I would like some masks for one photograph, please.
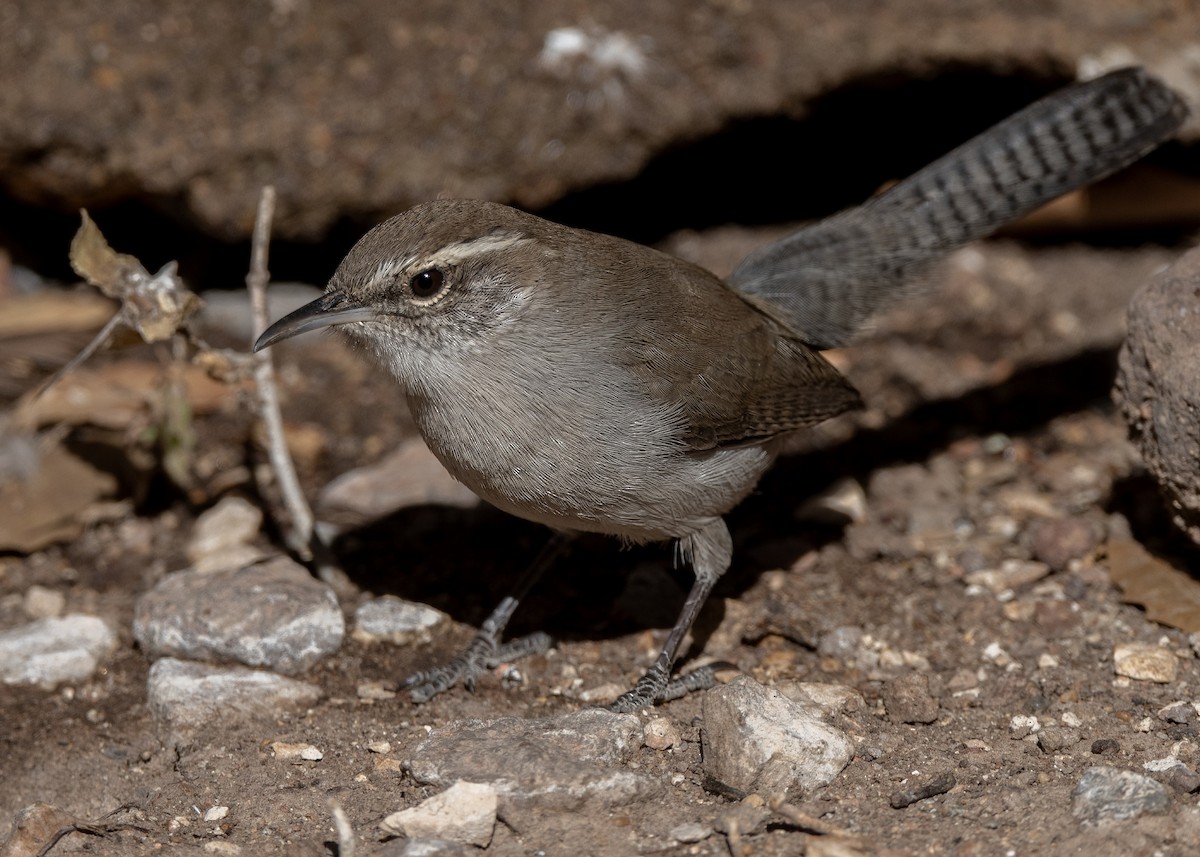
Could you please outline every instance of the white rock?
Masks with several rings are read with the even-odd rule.
[[[312,761],[319,761],[323,759],[323,752],[313,745],[305,743],[291,743],[279,741],[275,741],[268,744],[276,759],[289,762]]]
[[[1021,739],[1040,731],[1041,725],[1037,717],[1030,715],[1018,715],[1012,717],[1009,725],[1010,735],[1015,739]]]
[[[763,686],[747,676],[740,676],[729,684],[706,692],[703,702],[703,755],[705,772],[718,781],[743,791],[773,794],[783,791],[807,792],[830,783],[848,763],[853,754],[853,744],[843,732],[824,723],[819,707],[791,701],[777,690]]]
[[[1123,643],[1115,646],[1113,651],[1114,669],[1118,675],[1138,680],[1168,683],[1175,681],[1177,675],[1178,663],[1174,654],[1169,650],[1153,644],[1139,643]]]
[[[263,516],[261,510],[243,498],[231,496],[224,498],[211,508],[200,515],[195,524],[185,549],[186,555],[197,571],[208,571],[237,566],[244,566],[258,558],[263,552],[249,545],[261,527]]]
[[[164,657],[151,666],[148,682],[148,703],[156,716],[176,727],[191,727],[216,719],[240,715],[274,719],[281,708],[311,705],[320,698],[321,690],[317,686],[268,672],[238,667],[225,668]]]
[[[218,821],[225,818],[228,814],[229,810],[228,806],[217,805],[211,807],[205,812],[204,819],[205,822],[211,822]]]
[[[840,713],[850,713],[862,710],[866,704],[862,694],[849,686],[832,683],[796,681],[788,681],[778,684],[779,691],[794,702],[815,705],[828,716]]]
[[[447,614],[427,605],[406,601],[390,594],[364,602],[356,609],[352,634],[353,638],[367,644],[384,641],[399,645],[428,641],[432,630],[448,618]]]
[[[495,825],[499,797],[494,787],[488,784],[458,781],[443,792],[427,799],[416,806],[391,814],[382,821],[381,827],[387,832],[412,838],[437,838],[484,847],[490,843]]]
[[[65,607],[65,595],[60,591],[50,589],[36,584],[31,586],[26,590],[23,601],[23,609],[28,616],[33,619],[41,619],[61,616]]]
[[[34,685],[50,689],[62,683],[85,680],[94,674],[100,662],[116,649],[117,636],[107,623],[97,617],[80,614],[70,614],[60,618],[46,618],[0,633],[0,683]]]

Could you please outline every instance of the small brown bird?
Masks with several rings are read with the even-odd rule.
[[[791,434],[859,405],[858,393],[818,351],[845,344],[882,308],[911,292],[914,277],[946,253],[1067,192],[1125,167],[1173,135],[1187,111],[1174,92],[1139,69],[1127,69],[1063,89],[1018,113],[865,204],[810,226],[748,256],[726,283],[703,269],[635,243],[566,227],[493,203],[457,200],[423,204],[370,230],[340,264],[323,297],[277,322],[260,337],[255,350],[302,332],[333,325],[368,350],[397,378],[426,443],[453,475],[498,508],[560,530],[607,533],[632,542],[677,539],[696,580],[656,662],[612,708],[630,711],[712,680],[707,674],[672,686],[670,679],[678,649],[715,583],[731,563],[731,538],[722,517],[751,491]],[[499,656],[499,637],[528,581],[491,616],[467,653],[445,667],[414,677],[414,698],[423,699],[473,677]]]

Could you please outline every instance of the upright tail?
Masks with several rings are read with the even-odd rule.
[[[753,253],[741,262],[728,281],[737,291],[768,304],[811,346],[822,349],[845,345],[877,311],[910,293],[922,270],[950,250],[981,237],[1069,191],[1101,179],[1134,162],[1173,136],[1189,112],[1177,93],[1139,68],[1127,68],[1067,87],[1027,107],[869,201],[811,225]]]

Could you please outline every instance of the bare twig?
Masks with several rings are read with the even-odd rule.
[[[314,516],[301,490],[295,468],[286,445],[272,360],[268,351],[252,354],[259,412],[266,432],[268,457],[291,521],[291,528],[288,540],[293,550],[306,561],[315,560],[317,575],[341,596],[354,592],[355,588],[315,529]],[[254,333],[254,342],[268,324],[266,289],[269,279],[267,264],[269,238],[275,198],[274,187],[265,185],[260,199],[252,241],[251,267],[246,280],[251,299]]]
[[[771,810],[792,826],[807,833],[825,837],[824,841],[829,847],[829,853],[848,856],[865,854],[863,840],[859,836],[810,814],[805,812],[795,805],[788,802],[785,794],[777,794],[769,800],[768,804]]]
[[[351,824],[342,806],[334,799],[330,798],[329,803],[331,812],[338,838],[338,857],[355,857],[356,845],[356,838]]]
[[[743,842],[740,829],[740,825],[736,818],[730,818],[726,832],[727,844],[732,857],[745,857],[747,852]]]
[[[60,840],[72,833],[77,832],[100,837],[127,830],[132,830],[144,834],[149,834],[150,830],[140,825],[129,823],[117,823],[109,820],[114,816],[129,809],[134,808],[133,804],[125,804],[108,813],[96,822],[87,822],[76,820],[58,829],[51,837],[37,852],[36,857],[46,857],[53,850]]]
[[[298,478],[286,445],[277,389],[270,354],[264,351],[254,355],[254,373],[258,398],[258,409],[267,437],[267,451],[272,470],[276,477],[291,524],[289,543],[304,559],[311,559],[310,543],[313,537],[314,517],[300,487]],[[275,200],[274,187],[268,185],[263,188],[257,212],[252,242],[251,266],[246,281],[251,300],[255,340],[268,325],[266,287],[269,280],[267,265],[269,238]]]
[[[126,322],[125,315],[122,309],[118,309],[89,343],[77,354],[61,367],[48,379],[42,383],[39,387],[28,399],[30,404],[34,403],[47,391],[89,358],[104,344],[117,327]]]

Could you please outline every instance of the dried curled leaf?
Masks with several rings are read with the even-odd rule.
[[[1125,602],[1142,606],[1151,620],[1189,632],[1200,632],[1200,581],[1149,553],[1138,543],[1123,538],[1108,541],[1107,548],[1111,579],[1121,590]]]
[[[162,341],[173,335],[190,315],[203,305],[198,296],[186,288],[176,272],[176,264],[172,261],[152,276],[136,257],[115,252],[86,212],[82,211],[82,225],[71,242],[70,262],[77,273],[108,296],[121,300],[122,321],[137,331],[146,342]]]

